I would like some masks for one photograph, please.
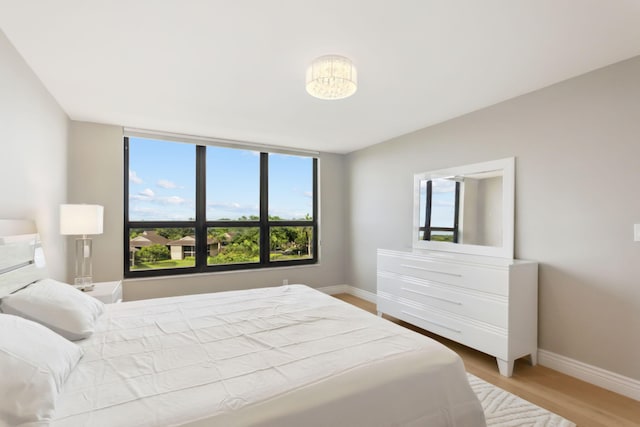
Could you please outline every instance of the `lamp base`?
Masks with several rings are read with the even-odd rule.
[[[74,280],[74,287],[82,291],[89,291],[93,290],[94,286],[92,282],[92,278],[90,277],[76,277]]]
[[[76,239],[76,253],[75,274],[74,287],[83,291],[91,291],[94,286],[92,282],[92,239],[85,236],[81,238]]]

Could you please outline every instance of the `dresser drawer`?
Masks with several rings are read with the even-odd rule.
[[[507,331],[503,328],[499,328],[476,321],[469,321],[435,310],[429,310],[410,304],[406,304],[391,300],[383,296],[378,296],[378,310],[434,333],[502,359],[508,358],[508,338]]]
[[[508,302],[507,297],[490,294],[483,295],[479,292],[456,287],[449,285],[443,285],[407,276],[395,275],[394,273],[380,272],[377,279],[379,292],[384,295],[392,295],[400,301],[406,300],[432,307],[474,320],[485,322],[498,327],[508,328]]]
[[[499,295],[509,295],[509,272],[505,269],[442,261],[423,257],[412,257],[408,256],[400,257],[384,254],[378,254],[378,271],[384,271],[421,279],[437,283],[449,284]]]

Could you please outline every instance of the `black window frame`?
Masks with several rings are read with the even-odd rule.
[[[297,266],[302,265],[317,264],[319,259],[318,250],[319,235],[318,212],[318,158],[313,155],[312,170],[313,175],[312,184],[312,220],[270,220],[268,200],[269,154],[278,152],[260,151],[260,205],[258,221],[227,220],[208,221],[206,217],[206,145],[194,144],[196,152],[195,160],[196,188],[196,218],[192,221],[129,221],[129,136],[124,136],[124,143],[124,278],[151,277],[218,272],[222,271],[245,270]],[[169,228],[195,228],[196,248],[195,267],[168,268],[141,270],[130,270],[130,229],[146,229]],[[246,227],[255,227],[260,229],[260,262],[207,265],[207,229],[214,227],[223,228]],[[312,257],[308,258],[274,261],[270,260],[270,227],[292,226],[311,227],[313,231]],[[173,142],[154,137],[146,137],[150,139]]]

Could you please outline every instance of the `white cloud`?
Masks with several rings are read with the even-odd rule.
[[[134,183],[136,184],[140,184],[144,182],[143,181],[140,177],[138,177],[136,172],[132,170],[129,170],[129,180]]]
[[[143,197],[149,198],[149,199],[154,197],[155,195],[154,191],[149,188],[146,188],[137,194]]]
[[[313,192],[311,191],[305,191],[307,192],[303,192],[303,195],[308,198],[312,198],[313,196]]]
[[[155,195],[155,194],[152,189],[147,188],[129,197],[134,200],[148,201],[152,201]]]
[[[238,218],[242,216],[253,216],[259,214],[259,205],[243,204],[236,202],[213,202],[207,204],[207,215],[209,219],[232,218]]]
[[[155,204],[168,205],[183,205],[187,204],[187,200],[181,197],[177,196],[170,196],[164,197],[156,196],[153,190],[147,188],[130,197],[133,200],[143,201]]]
[[[222,210],[236,211],[241,210],[257,211],[260,208],[256,205],[243,205],[239,203],[235,202],[213,202],[206,205],[210,208]]]
[[[188,212],[180,211],[182,212],[167,212],[166,209],[159,209],[150,205],[149,207],[134,207],[130,209],[131,220],[135,221],[146,220],[189,220],[191,216]]]
[[[177,205],[186,203],[186,200],[178,196],[169,196],[171,197],[167,197],[159,198],[159,201],[169,204]]]
[[[157,182],[157,184],[158,186],[166,189],[172,189],[177,188],[177,185],[171,181],[163,179],[162,179]]]

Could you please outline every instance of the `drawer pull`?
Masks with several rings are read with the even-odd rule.
[[[435,270],[432,270],[427,268],[411,265],[405,264],[401,264],[401,268],[402,267],[413,269],[435,273],[452,276],[458,277],[462,277],[462,275],[460,274],[453,273]]]
[[[404,287],[401,289],[408,292],[414,293],[428,297],[446,302],[457,305],[463,305],[462,302],[457,301],[445,298],[432,295],[418,291]]]
[[[448,326],[444,324],[430,320],[421,316],[411,313],[407,312],[403,310],[402,313],[410,316],[415,317],[427,322],[435,325],[452,331],[457,333],[461,333],[463,331]]]

